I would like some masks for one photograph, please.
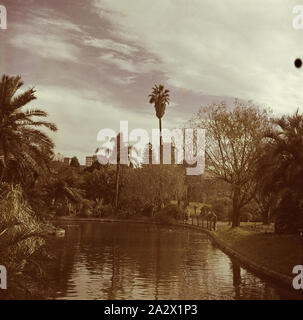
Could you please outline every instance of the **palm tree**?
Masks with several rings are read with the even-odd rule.
[[[303,211],[303,203],[301,199],[303,198],[303,115],[299,115],[298,110],[294,115],[282,117],[273,121],[275,127],[266,133],[267,143],[264,147],[264,149],[258,162],[259,166],[256,177],[258,181],[258,186],[262,197],[268,197],[275,196],[275,207],[273,211],[276,217],[275,224],[276,232],[295,232],[298,227],[303,223],[301,216]]]
[[[152,90],[152,92],[149,96],[149,103],[154,104],[155,109],[157,118],[159,119],[160,139],[160,164],[164,163],[163,162],[163,156],[162,135],[162,117],[164,116],[166,108],[170,101],[169,92],[170,91],[166,89],[165,90],[163,85],[155,85]]]
[[[68,185],[67,181],[57,179],[53,182],[45,187],[47,195],[47,198],[51,205],[57,212],[57,214],[61,214],[66,213],[67,209],[71,204],[76,205],[80,205],[83,201],[83,191],[77,188]]]
[[[47,170],[54,145],[51,139],[43,132],[36,128],[43,127],[53,131],[57,130],[55,124],[38,119],[47,117],[47,113],[39,109],[30,109],[24,110],[23,107],[32,101],[36,99],[34,88],[30,88],[19,94],[16,92],[21,88],[23,84],[20,76],[11,76],[3,75],[0,84],[0,180],[15,183],[23,183],[30,177],[35,179]]]
[[[303,180],[303,115],[299,115],[298,110],[293,116],[284,116],[281,118],[273,121],[277,128],[267,132],[266,136],[268,140],[268,144],[266,147],[266,151],[261,159],[260,159],[263,164],[263,181],[266,177],[267,186],[275,189],[273,190],[282,192],[286,189],[290,188],[301,196],[302,192]]]

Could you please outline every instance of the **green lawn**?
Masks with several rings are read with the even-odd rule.
[[[227,226],[221,228],[215,233],[218,237],[221,240],[229,247],[254,262],[278,272],[289,275],[292,275],[292,270],[295,265],[302,264],[302,243],[300,237],[296,235],[277,235],[273,233],[258,233],[242,229],[241,227],[232,229]]]

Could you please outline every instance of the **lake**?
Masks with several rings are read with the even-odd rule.
[[[183,299],[289,299],[294,297],[294,291],[267,279],[263,279],[241,267],[213,244],[206,234],[187,228],[131,223],[73,222],[65,225],[66,237],[55,241],[54,247],[57,257],[56,262],[51,269],[52,284],[55,289],[52,299]]]

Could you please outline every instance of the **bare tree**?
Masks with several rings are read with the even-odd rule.
[[[227,106],[225,102],[215,103],[208,107],[200,109],[196,115],[190,122],[192,126],[206,129],[206,167],[211,175],[228,183],[231,187],[231,191],[230,195],[232,202],[233,209],[232,216],[232,227],[239,226],[241,210],[244,206],[250,202],[255,193],[255,179],[253,179],[262,139],[269,124],[269,116],[267,110],[262,110],[250,101],[245,104],[236,99],[233,106]]]

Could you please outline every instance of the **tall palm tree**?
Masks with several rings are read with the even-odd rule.
[[[23,84],[20,76],[11,76],[3,75],[0,81],[0,179],[15,183],[23,182],[30,177],[36,178],[43,173],[48,166],[49,161],[54,145],[51,139],[43,132],[37,129],[40,127],[53,131],[57,130],[55,124],[39,119],[47,117],[47,113],[39,109],[30,109],[24,110],[24,106],[36,99],[34,88],[30,88],[19,94],[16,92],[21,88]]]
[[[159,119],[160,139],[160,164],[164,163],[163,162],[163,156],[162,135],[162,117],[164,116],[166,108],[170,101],[169,92],[169,90],[165,89],[163,85],[155,85],[152,90],[152,92],[149,96],[149,103],[154,104],[155,109],[157,118]]]

